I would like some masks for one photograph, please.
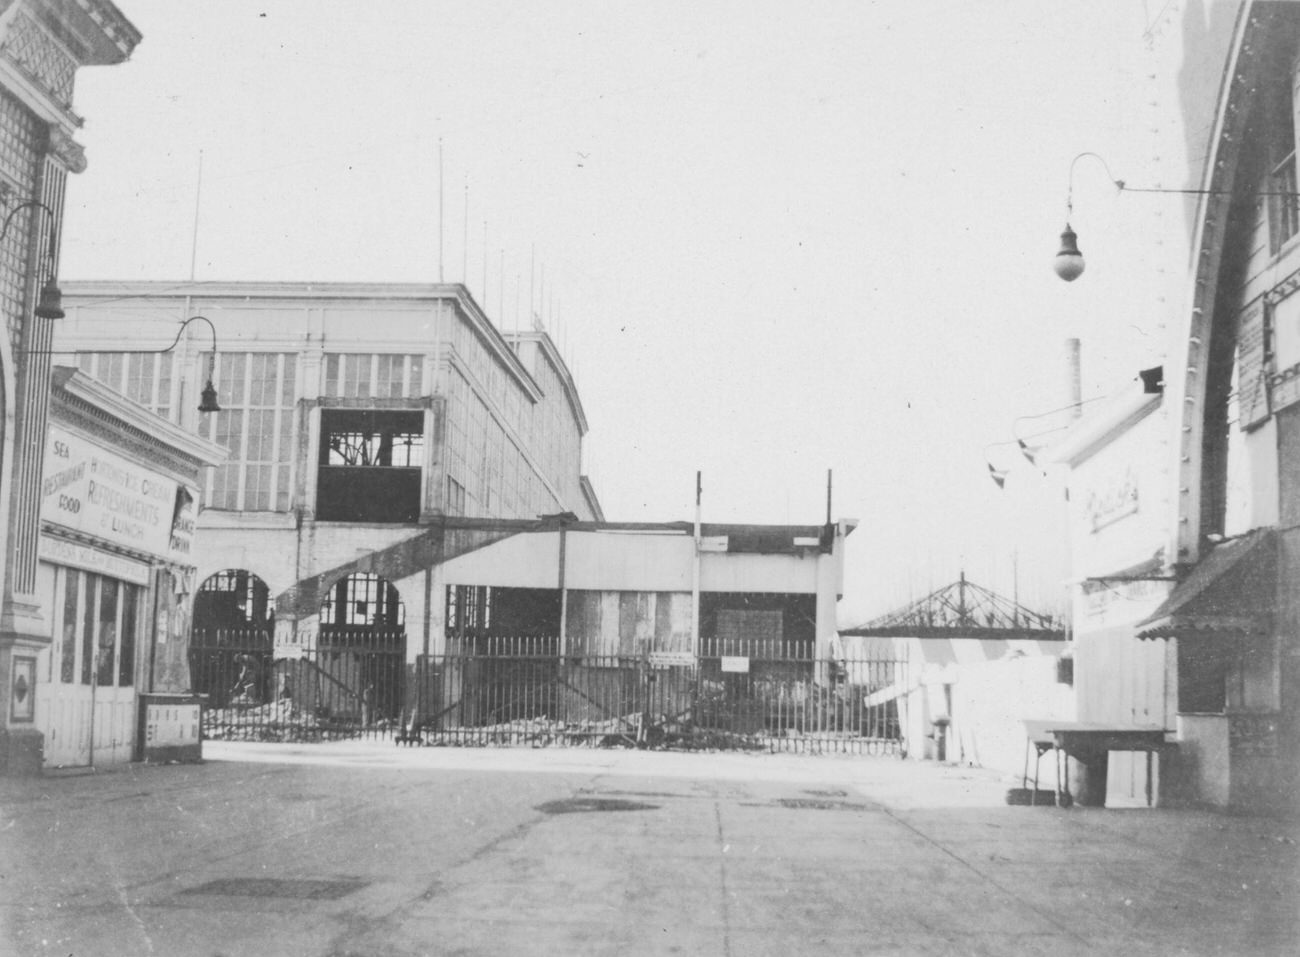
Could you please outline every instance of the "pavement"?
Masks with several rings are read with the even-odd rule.
[[[414,957],[418,955],[902,955],[1293,955],[1300,951],[1300,830],[1295,821],[1165,809],[1007,806],[1005,780],[988,771],[877,757],[543,749],[398,748],[387,742],[300,746],[205,742],[205,763],[0,780],[0,953],[7,955],[214,957]]]

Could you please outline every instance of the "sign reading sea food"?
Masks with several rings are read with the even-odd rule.
[[[41,509],[42,520],[66,527],[117,545],[163,557],[168,556],[177,501],[177,483],[96,446],[55,426],[48,429]]]

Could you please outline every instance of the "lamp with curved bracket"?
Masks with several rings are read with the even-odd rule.
[[[217,399],[217,392],[213,383],[217,345],[215,328],[212,322],[207,317],[196,315],[184,320],[173,342],[166,348],[159,350],[144,350],[150,352],[163,353],[168,352],[175,348],[184,332],[190,323],[200,320],[208,325],[212,338],[212,351],[210,359],[207,380],[201,394],[201,401],[197,411],[201,413],[221,412]]]
[[[1109,180],[1120,192],[1157,193],[1168,193],[1186,195],[1223,195],[1236,194],[1254,197],[1281,196],[1295,200],[1300,199],[1300,193],[1295,191],[1211,189],[1192,188],[1138,187],[1129,186],[1124,180],[1114,177],[1104,159],[1094,152],[1086,151],[1075,156],[1071,162],[1067,192],[1067,212],[1065,229],[1061,234],[1061,247],[1053,262],[1053,268],[1059,277],[1068,282],[1072,281],[1084,272],[1085,264],[1077,243],[1077,235],[1071,227],[1069,220],[1072,214],[1072,197],[1074,169],[1080,159],[1090,157],[1101,163]]]
[[[47,319],[64,319],[65,313],[62,307],[62,296],[54,275],[53,265],[57,258],[57,240],[58,220],[54,212],[45,204],[35,200],[28,200],[16,205],[8,214],[0,231],[0,243],[6,237],[10,226],[17,213],[26,208],[34,208],[42,210],[50,217],[50,225],[47,258],[50,265],[50,274],[41,288],[37,304],[34,310],[36,316]],[[5,198],[0,195],[0,203]]]
[[[183,321],[172,343],[163,349],[148,350],[134,349],[129,351],[145,354],[160,354],[170,352],[175,348],[188,325],[196,321],[202,321],[208,325],[212,338],[212,353],[209,361],[208,378],[201,392],[201,401],[197,411],[202,413],[221,412],[217,398],[217,391],[213,383],[217,345],[217,340],[214,324],[205,316],[193,316]],[[54,349],[50,350],[28,350],[26,354],[61,355],[74,355],[96,350]]]
[[[1069,283],[1082,274],[1085,268],[1085,262],[1077,243],[1077,235],[1072,228],[1069,221],[1072,215],[1072,198],[1074,170],[1078,161],[1085,157],[1092,157],[1102,164],[1107,176],[1120,191],[1126,187],[1124,181],[1115,179],[1104,159],[1094,152],[1084,152],[1075,156],[1071,163],[1067,191],[1067,212],[1065,228],[1061,234],[1061,247],[1054,260],[1053,267],[1058,276]]]

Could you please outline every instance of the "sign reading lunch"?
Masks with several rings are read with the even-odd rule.
[[[41,508],[41,519],[121,546],[163,557],[169,554],[178,484],[54,426],[48,430]]]

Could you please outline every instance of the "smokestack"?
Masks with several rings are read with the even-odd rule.
[[[1080,342],[1079,338],[1067,338],[1065,344],[1066,384],[1067,388],[1066,403],[1070,408],[1070,417],[1074,419],[1079,417],[1081,413],[1082,392],[1081,373]]]

